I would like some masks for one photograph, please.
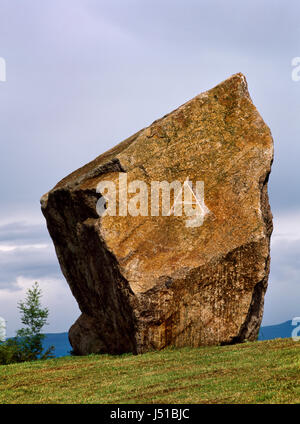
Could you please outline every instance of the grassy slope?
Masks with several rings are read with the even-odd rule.
[[[0,403],[300,403],[300,342],[295,342],[290,339],[278,339],[270,341],[256,342],[230,346],[172,349],[137,356],[129,355],[116,356],[102,355],[93,355],[85,357],[66,357],[51,360],[5,366],[0,366]]]

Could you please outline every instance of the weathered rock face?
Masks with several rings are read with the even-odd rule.
[[[83,313],[68,332],[75,353],[82,354],[97,352],[119,353],[126,352],[142,353],[150,349],[161,349],[168,345],[189,346],[224,344],[256,339],[262,318],[264,297],[269,271],[269,243],[272,230],[272,217],[268,202],[267,183],[273,157],[273,144],[271,134],[249,97],[245,76],[236,74],[214,88],[198,96],[65,178],[40,200],[63,273]],[[120,174],[127,177],[127,184],[135,180],[144,181],[149,188],[152,181],[203,181],[206,210],[203,225],[188,227],[186,215],[151,216],[149,207],[148,216],[99,216],[96,211],[96,203],[101,195],[95,191],[98,183],[109,180],[118,185]],[[121,208],[117,195],[117,211]],[[128,200],[137,195],[129,193]]]

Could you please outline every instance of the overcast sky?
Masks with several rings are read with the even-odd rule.
[[[6,60],[7,82],[0,82],[0,178],[0,313],[7,321],[8,334],[12,336],[19,325],[17,303],[35,280],[39,281],[44,293],[44,301],[51,311],[48,332],[66,332],[80,312],[61,273],[40,209],[39,198],[64,176],[201,92],[211,88],[236,72],[243,72],[247,78],[251,97],[265,121],[270,126],[275,142],[275,157],[269,189],[275,228],[272,240],[272,255],[271,273],[265,303],[264,325],[278,323],[300,315],[300,198],[299,193],[300,167],[298,163],[300,155],[299,131],[300,127],[300,83],[292,80],[292,59],[300,54],[300,4],[298,0],[238,0],[43,0],[0,0],[0,56]]]

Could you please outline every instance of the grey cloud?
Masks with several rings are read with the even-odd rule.
[[[61,273],[52,243],[46,229],[46,225],[39,225],[29,224],[19,221],[0,226],[0,267],[1,271],[0,278],[0,289],[9,289],[13,290],[17,289],[16,280],[19,276],[35,279],[46,277],[61,277]],[[1,247],[10,248],[14,248],[11,250],[2,250]]]
[[[61,273],[53,247],[51,246],[45,248],[24,248],[19,247],[11,251],[4,252],[0,250],[0,266],[1,270],[0,279],[0,289],[7,289],[14,290],[17,288],[16,284],[16,280],[19,276],[30,278],[34,280],[43,277],[61,277]]]
[[[271,269],[268,288],[265,299],[264,322],[264,326],[289,320],[300,315],[300,240],[278,239],[273,245],[271,251]]]
[[[31,225],[24,222],[20,221],[2,225],[0,225],[0,243],[10,245],[17,245],[37,243],[49,243],[50,239],[45,225]]]

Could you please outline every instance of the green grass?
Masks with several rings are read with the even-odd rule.
[[[300,403],[300,344],[290,339],[279,339],[271,341],[254,342],[230,346],[172,349],[135,356],[129,354],[120,356],[100,355],[92,355],[84,357],[68,357],[28,363],[0,366],[0,403],[213,403]]]

